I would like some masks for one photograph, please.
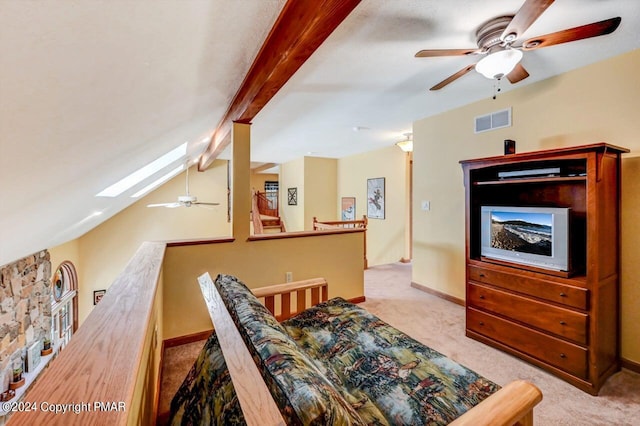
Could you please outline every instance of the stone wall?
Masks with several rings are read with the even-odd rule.
[[[6,390],[11,379],[14,361],[25,357],[27,348],[37,341],[41,341],[46,337],[51,337],[51,265],[49,252],[45,250],[4,266],[0,270],[0,392]]]

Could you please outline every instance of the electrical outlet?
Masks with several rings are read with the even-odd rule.
[[[285,275],[285,282],[287,282],[288,283],[293,281],[293,277],[292,272],[286,272]]]
[[[427,201],[423,200],[421,206],[423,211],[429,211],[430,209],[430,201]]]

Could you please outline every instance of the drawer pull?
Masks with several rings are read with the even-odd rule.
[[[566,325],[566,322],[564,321],[560,321],[560,325]]]
[[[485,299],[485,296],[484,295],[480,295],[479,298],[481,299]]]
[[[566,358],[566,355],[564,353],[560,353],[560,357],[562,358]]]
[[[567,295],[563,292],[561,292],[560,295],[560,297],[567,297]]]
[[[485,276],[485,274],[484,273],[480,273],[479,276],[479,277],[484,278]]]
[[[480,321],[479,324],[480,326],[484,326],[484,322],[482,321]]]

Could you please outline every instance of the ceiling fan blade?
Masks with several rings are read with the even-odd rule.
[[[422,50],[416,53],[414,57],[432,57],[455,56],[461,56],[475,54],[482,52],[478,49],[432,49],[430,50]]]
[[[210,210],[214,210],[214,206],[209,205],[205,204],[195,204],[196,207],[205,209]]]
[[[615,31],[618,27],[621,21],[620,17],[613,18],[593,23],[560,31],[537,37],[532,38],[524,42],[523,47],[526,50],[531,50],[583,39],[609,34]]]
[[[429,89],[432,91],[438,90],[444,87],[462,76],[475,68],[475,64],[473,64],[466,67],[454,74],[439,83]]]
[[[198,205],[216,206],[220,205],[220,203],[200,202],[194,202],[191,204]]]
[[[521,7],[501,35],[501,39],[505,41],[512,42],[521,36],[531,25],[555,0],[527,0]]]
[[[522,63],[518,63],[515,67],[510,73],[506,75],[506,78],[513,84],[514,84],[528,77],[530,75],[529,74],[526,70],[521,64]]]
[[[159,207],[174,208],[182,206],[181,205],[181,203],[177,202],[173,202],[175,203],[163,203],[153,204],[149,204],[146,206],[150,208]]]

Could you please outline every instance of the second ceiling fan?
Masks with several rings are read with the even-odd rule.
[[[484,24],[476,33],[478,47],[469,49],[442,49],[422,50],[416,53],[414,57],[469,56],[483,56],[478,62],[467,66],[434,86],[430,90],[439,90],[474,69],[486,77],[498,79],[505,77],[512,83],[516,83],[530,76],[520,62],[523,55],[522,51],[532,50],[578,40],[609,34],[616,30],[621,22],[621,18],[617,17],[520,41],[520,38],[531,25],[555,0],[527,0],[515,15],[495,18]]]

